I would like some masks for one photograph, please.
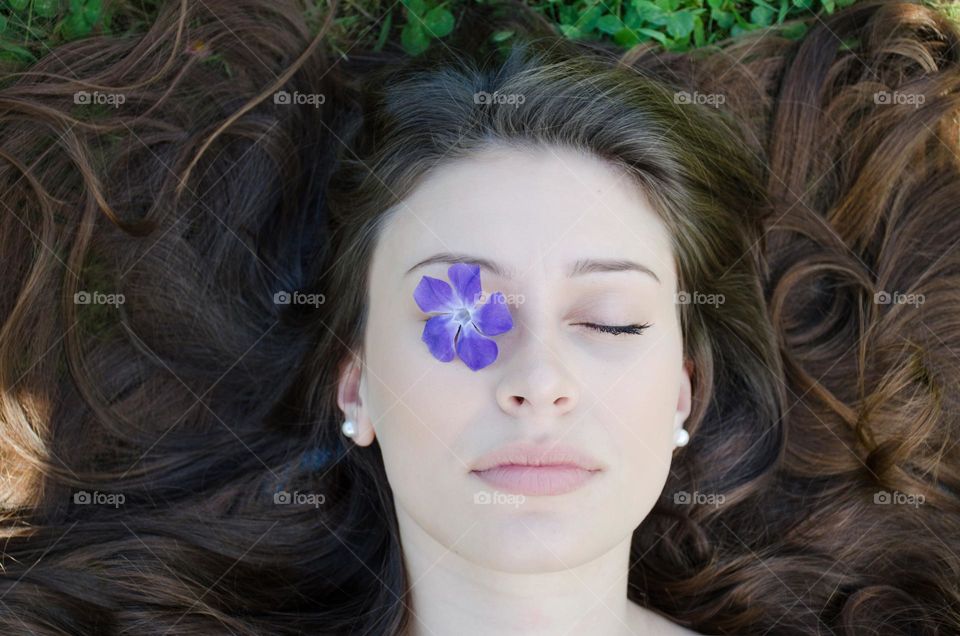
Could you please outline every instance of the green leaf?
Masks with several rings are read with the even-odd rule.
[[[668,33],[675,39],[682,39],[688,37],[694,28],[694,14],[687,10],[681,10],[670,15],[666,25]]]
[[[640,41],[638,35],[634,30],[627,28],[623,28],[613,34],[613,41],[625,48],[630,48],[636,45]]]
[[[744,33],[754,31],[762,27],[756,24],[749,22],[742,16],[738,12],[734,12],[733,14],[736,21],[736,24],[732,26],[730,31],[731,35],[735,37]]]
[[[33,0],[32,6],[34,11],[38,16],[46,18],[55,17],[59,11],[59,0]]]
[[[777,20],[777,24],[782,24],[790,8],[790,4],[789,0],[781,0],[780,5],[780,9],[778,13]]]
[[[514,30],[501,30],[503,31],[498,31],[492,34],[491,39],[493,42],[498,43],[503,42],[511,38],[514,34]]]
[[[612,35],[624,28],[623,23],[617,15],[607,14],[597,20],[596,28],[600,31]]]
[[[448,35],[453,29],[455,20],[453,14],[445,8],[441,7],[436,7],[428,12],[424,17],[424,26],[428,33],[433,36],[439,38]]]
[[[103,12],[102,15],[101,29],[103,33],[110,33],[110,28],[114,10],[116,5],[108,3]]]
[[[808,10],[812,9],[815,0],[792,0],[794,6],[804,10]]]
[[[759,28],[757,25],[749,23],[739,24],[739,23],[734,25],[731,29],[731,35],[735,37],[755,30]]]
[[[560,28],[564,36],[570,39],[575,39],[580,38],[582,34],[579,28],[573,25],[561,24]]]
[[[703,22],[700,15],[695,17],[694,24],[694,42],[697,47],[703,47],[705,43],[704,27]]]
[[[665,45],[666,50],[673,52],[684,52],[689,50],[689,44],[688,37],[680,40],[669,40],[666,46]]]
[[[8,0],[11,7],[16,11],[22,11],[26,9],[29,4],[29,0]]]
[[[587,33],[595,28],[597,22],[602,15],[604,10],[601,6],[595,5],[583,13],[576,23],[576,25],[582,33]]]
[[[806,33],[808,27],[803,21],[799,21],[792,24],[787,25],[781,30],[781,34],[787,39],[798,40]]]
[[[714,10],[711,15],[712,19],[716,22],[719,27],[723,29],[729,29],[734,23],[735,19],[733,13],[726,11],[718,10]]]
[[[6,30],[7,24],[7,20],[5,16],[1,15],[0,16],[0,34],[1,34]]]
[[[828,14],[832,14],[835,10],[835,4],[834,0],[821,0],[824,8]]]
[[[860,44],[860,40],[855,37],[844,39],[839,46],[839,50],[851,51],[857,48]]]
[[[412,18],[412,14],[423,16],[427,9],[424,0],[402,0],[403,5],[407,8],[407,17]]]
[[[761,5],[757,5],[752,10],[750,14],[750,21],[755,24],[762,26],[768,26],[772,23],[773,17],[773,11],[767,7]]]
[[[560,5],[558,12],[559,18],[559,24],[564,25],[572,25],[577,21],[578,15],[575,8],[571,5]]]
[[[663,19],[664,11],[658,6],[649,0],[633,0],[632,6],[642,21],[655,22]]]
[[[83,10],[85,20],[92,25],[98,24],[102,16],[102,0],[88,0],[88,1]]]
[[[429,39],[420,25],[409,21],[404,27],[401,33],[401,43],[404,49],[410,54],[414,56],[418,55],[426,50],[429,46]]]
[[[5,51],[16,57],[18,59],[30,62],[36,62],[37,58],[27,49],[21,46],[0,40],[0,50]]]
[[[392,24],[392,11],[389,12],[387,12],[386,16],[381,25],[376,42],[374,46],[374,51],[380,52],[386,44]]]
[[[82,13],[71,13],[62,24],[62,33],[65,39],[71,40],[86,36],[91,32],[91,25],[86,22]]]
[[[666,44],[668,39],[667,39],[666,35],[661,32],[654,30],[645,28],[642,28],[635,30],[639,33],[645,35],[658,41],[662,44]]]
[[[737,24],[745,31],[750,31],[756,29],[757,27],[756,25],[749,22],[743,18],[738,11],[733,11],[732,14]]]
[[[641,26],[644,20],[639,15],[634,7],[631,4],[626,7],[622,21],[624,25],[630,28],[635,28]]]

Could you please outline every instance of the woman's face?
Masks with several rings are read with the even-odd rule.
[[[673,435],[690,411],[690,380],[683,363],[681,332],[674,300],[676,282],[668,232],[629,178],[597,159],[564,148],[512,149],[498,147],[438,168],[399,206],[378,239],[369,280],[369,309],[362,375],[341,377],[341,408],[360,425],[359,444],[378,438],[405,542],[416,532],[478,564],[512,572],[553,571],[588,562],[628,539],[654,505],[665,484],[674,447]],[[483,298],[499,290],[506,296],[514,327],[493,338],[499,350],[494,363],[474,372],[458,356],[445,363],[433,357],[421,337],[428,315],[414,301],[414,291],[423,275],[448,281],[449,261],[408,269],[439,253],[456,253],[453,263],[483,259],[499,265],[510,278],[481,267]],[[511,485],[492,484],[474,472],[482,456],[514,442],[573,447],[593,459],[598,467],[575,490],[554,494],[518,494]],[[630,260],[653,271],[591,271],[567,277],[577,260]],[[616,326],[650,324],[640,335],[596,332],[584,323]]]

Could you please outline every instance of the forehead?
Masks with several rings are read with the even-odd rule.
[[[673,272],[669,233],[641,191],[628,175],[605,161],[572,149],[552,146],[527,148],[496,147],[444,164],[430,173],[393,212],[379,239],[375,263],[402,271],[435,252],[447,251],[479,254],[523,271],[544,268],[558,276],[569,261],[581,258],[626,258],[643,261],[667,284]]]

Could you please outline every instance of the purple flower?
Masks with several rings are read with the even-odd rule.
[[[512,319],[503,294],[499,292],[492,294],[486,303],[478,306],[475,302],[481,293],[480,266],[456,262],[448,268],[448,276],[453,284],[453,288],[445,281],[427,276],[423,276],[414,292],[414,300],[423,312],[443,312],[426,320],[422,338],[432,355],[440,361],[447,362],[453,360],[455,351],[471,370],[476,371],[490,365],[498,356],[498,345],[487,337],[504,333],[513,327]]]

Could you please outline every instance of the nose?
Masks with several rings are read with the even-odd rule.
[[[510,357],[508,368],[497,387],[496,398],[501,408],[508,414],[528,418],[553,418],[561,416],[575,408],[579,400],[579,391],[575,380],[568,371],[558,353],[535,335],[528,332],[525,336],[526,342],[522,345],[518,342],[513,343],[516,348]]]

